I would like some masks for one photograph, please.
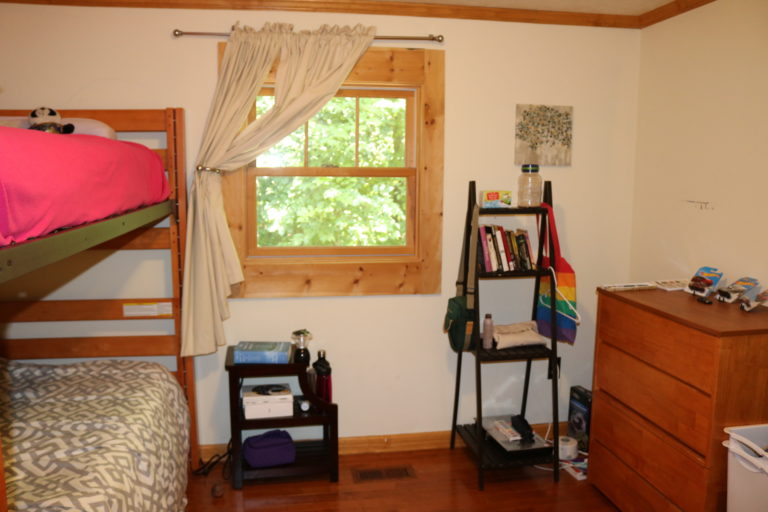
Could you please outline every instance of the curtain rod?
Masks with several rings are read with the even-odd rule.
[[[434,41],[440,43],[444,42],[444,37],[441,35],[436,35],[430,34],[427,36],[375,36],[374,40],[392,40],[415,41]],[[172,33],[173,37],[190,36],[212,36],[227,37],[231,34],[228,32],[199,32],[183,31],[175,28]]]

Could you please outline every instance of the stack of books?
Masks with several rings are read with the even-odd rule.
[[[497,225],[479,225],[479,257],[484,272],[501,272],[534,270],[536,267],[528,231],[524,229],[511,230]]]
[[[290,342],[269,342],[247,341],[241,341],[235,346],[233,354],[235,364],[286,364],[292,361],[293,344]]]

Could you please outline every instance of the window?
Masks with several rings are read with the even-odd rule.
[[[255,165],[249,172],[249,188],[254,183],[253,200],[246,201],[257,206],[248,210],[248,225],[256,227],[247,231],[248,256],[338,254],[408,254],[413,248],[413,205],[407,200],[416,186],[414,154],[416,128],[414,124],[415,90],[376,88],[344,88],[308,122],[257,158]],[[273,90],[269,87],[258,97],[254,111],[256,117],[273,106]]]
[[[247,277],[240,296],[297,296],[438,293],[440,284],[443,124],[443,55],[441,51],[371,48],[361,59],[338,94],[306,124],[258,157],[252,165],[224,176],[223,190],[229,223]],[[255,103],[254,116],[270,108],[273,101],[271,88],[266,87]]]

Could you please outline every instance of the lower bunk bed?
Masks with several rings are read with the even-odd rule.
[[[140,361],[118,360],[99,360],[63,365],[33,364],[0,359],[0,405],[4,412],[0,417],[0,431],[4,433],[5,476],[12,510],[135,511],[183,512],[185,508],[189,444],[189,415],[184,394],[175,379],[161,365]]]
[[[195,384],[193,359],[180,357],[182,267],[186,216],[183,109],[83,110],[61,112],[62,118],[98,121],[116,132],[118,138],[138,138],[157,157],[147,159],[138,144],[129,149],[139,157],[122,155],[89,173],[97,183],[73,186],[69,182],[40,188],[44,202],[31,222],[17,212],[29,193],[16,193],[29,183],[14,183],[21,176],[38,178],[24,155],[4,155],[0,165],[0,184],[5,202],[0,209],[0,273],[1,301],[0,306],[0,434],[4,471],[0,486],[0,510],[184,511],[186,504],[186,484],[192,462],[200,461],[195,412]],[[37,280],[70,261],[69,257],[90,249],[111,252],[127,250],[165,251],[168,262],[167,282],[168,296],[84,299],[30,300],[23,291],[27,280]],[[157,178],[140,172],[126,182],[126,159],[141,165],[156,158],[164,169],[162,183],[153,183],[154,191],[138,203],[105,200],[133,187],[143,193],[146,185]],[[65,324],[111,321],[120,320],[120,335],[71,335]],[[8,336],[10,326],[40,323],[44,330],[60,324],[61,330],[48,337]],[[148,333],[140,321],[161,320],[172,326],[163,334]],[[84,135],[72,139],[72,143],[101,146],[116,145]],[[25,117],[29,110],[0,110],[0,120]],[[68,144],[70,135],[42,134],[56,147]],[[85,189],[92,200],[67,198],[66,191],[73,188]],[[54,172],[66,170],[63,160],[75,160],[65,150],[53,164]],[[0,137],[30,139],[23,131],[0,130]],[[83,158],[84,163],[102,162],[101,148]],[[48,213],[59,209],[66,220],[57,226]],[[75,210],[80,202],[87,203],[85,217]],[[7,164],[24,172],[2,173]],[[32,362],[41,359],[63,359],[59,365],[56,361]],[[117,183],[120,192],[108,189]],[[105,204],[116,203],[114,212]],[[13,144],[14,152],[25,145]]]

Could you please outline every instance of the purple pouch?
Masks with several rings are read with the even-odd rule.
[[[287,431],[279,430],[272,430],[259,435],[248,437],[243,444],[243,456],[245,460],[251,467],[256,468],[268,467],[294,463],[296,454],[294,445],[290,435]]]

